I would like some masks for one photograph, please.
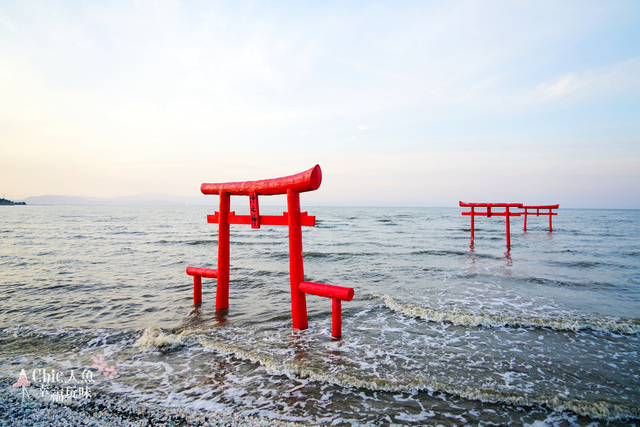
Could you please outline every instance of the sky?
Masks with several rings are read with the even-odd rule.
[[[128,196],[147,192],[198,197],[201,183],[253,180],[290,175],[320,164],[324,175],[321,188],[302,197],[303,204],[369,206],[458,206],[458,201],[560,204],[561,208],[640,208],[640,1],[261,1],[64,1],[0,0],[0,193],[13,200],[49,194],[102,197]]]

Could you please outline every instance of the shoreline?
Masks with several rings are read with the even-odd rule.
[[[35,397],[23,401],[20,388],[12,386],[16,379],[0,378],[0,426],[66,426],[70,425],[136,427],[149,425],[158,426],[247,426],[264,427],[268,426],[299,427],[307,424],[281,421],[254,416],[231,415],[203,410],[166,407],[153,403],[143,402],[125,395],[94,390],[91,398],[79,399],[70,403],[60,403]]]

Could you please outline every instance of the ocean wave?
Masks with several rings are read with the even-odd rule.
[[[187,345],[187,340],[190,335],[192,335],[193,331],[185,329],[178,333],[174,333],[157,328],[147,328],[138,339],[134,342],[133,346],[149,350],[163,350],[176,348]]]
[[[381,254],[374,252],[329,252],[305,251],[302,255],[306,258],[330,258],[335,257],[340,258],[363,257],[373,257]]]
[[[527,283],[536,284],[558,288],[566,287],[567,288],[579,288],[592,290],[601,289],[599,290],[610,291],[615,290],[619,287],[612,283],[589,281],[577,281],[573,282],[547,278],[530,276],[532,277],[523,278]]]
[[[0,337],[4,337],[21,338],[25,337],[30,338],[43,336],[47,333],[38,328],[24,325],[11,325],[1,329],[0,332]]]
[[[217,245],[218,243],[217,239],[201,239],[199,240],[195,240],[183,242],[189,245]]]
[[[334,254],[326,252],[305,251],[304,253],[303,251],[303,256],[306,258],[329,258],[333,256],[334,256]]]
[[[218,242],[217,239],[203,239],[181,240],[175,240],[159,239],[161,240],[149,241],[145,244],[158,245],[156,244],[165,245],[191,245],[189,246],[198,245],[217,245]]]
[[[412,255],[419,255],[442,256],[446,257],[455,256],[470,256],[474,258],[486,258],[499,260],[504,259],[504,256],[498,256],[490,254],[478,253],[470,253],[469,251],[455,250],[416,250],[409,253]]]
[[[504,327],[508,326],[523,327],[549,328],[554,330],[569,331],[591,330],[601,332],[629,334],[640,334],[640,319],[626,319],[573,316],[544,318],[540,317],[524,317],[515,315],[476,313],[464,310],[448,311],[435,309],[417,304],[402,302],[388,295],[372,294],[374,298],[382,299],[386,306],[393,311],[412,317],[418,317],[428,321],[443,322],[449,322],[455,325],[465,326]]]
[[[549,260],[548,263],[552,265],[556,265],[561,267],[574,268],[586,269],[593,268],[607,267],[611,267],[611,263],[605,263],[598,261],[589,261],[585,260],[571,261],[567,261]],[[620,265],[616,265],[615,268],[624,268],[624,266]]]
[[[262,365],[270,375],[284,375],[291,377],[307,378],[316,381],[351,388],[387,392],[418,392],[422,391],[439,392],[488,403],[499,403],[511,405],[526,406],[544,405],[558,411],[569,410],[580,415],[610,421],[640,418],[640,409],[631,405],[601,400],[597,401],[553,395],[545,396],[484,387],[479,388],[471,385],[448,383],[435,378],[422,378],[400,379],[372,377],[366,377],[361,370],[352,371],[332,372],[320,366],[315,366],[303,360],[285,360],[277,355],[257,353],[226,342],[213,341],[207,336],[198,334],[197,339],[204,348],[219,353],[231,355],[237,358]],[[185,338],[175,337],[179,342]]]
[[[589,399],[560,394],[547,394],[505,389],[498,386],[488,387],[479,387],[469,384],[449,382],[422,372],[412,377],[406,378],[383,377],[373,376],[360,369],[327,369],[327,365],[303,358],[290,358],[276,352],[269,352],[246,348],[229,340],[229,336],[217,337],[204,329],[182,328],[169,329],[155,328],[148,328],[143,331],[138,331],[133,335],[139,335],[137,339],[128,333],[116,340],[144,351],[183,351],[179,348],[188,347],[192,351],[201,352],[200,348],[263,366],[268,374],[276,376],[282,375],[293,378],[305,378],[322,383],[348,388],[384,392],[440,392],[459,397],[483,402],[521,406],[545,406],[557,411],[570,411],[579,415],[607,421],[634,419],[640,418],[640,409],[630,404],[608,400]],[[11,327],[1,330],[4,336],[32,337],[34,335],[54,335],[58,336],[80,331],[53,331],[47,332],[28,327]],[[95,347],[103,345],[113,335],[112,331],[88,331],[93,339],[84,344],[93,352]]]

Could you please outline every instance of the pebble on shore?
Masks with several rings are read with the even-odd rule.
[[[164,407],[153,403],[143,402],[118,394],[95,391],[90,399],[80,399],[65,404],[32,397],[23,400],[20,388],[13,387],[11,379],[3,378],[0,382],[0,426],[116,426],[120,427],[139,426],[282,426],[290,427],[306,425],[251,416],[229,415],[201,410]]]

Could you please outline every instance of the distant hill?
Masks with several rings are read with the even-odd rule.
[[[14,202],[10,200],[4,198],[0,198],[0,205],[24,205],[26,204],[24,201],[20,202]]]
[[[191,205],[213,205],[218,203],[218,197],[208,197],[204,196],[190,197],[175,196],[156,193],[148,193],[132,196],[125,196],[110,198],[103,198],[76,196],[54,195],[32,196],[23,200],[30,205],[157,205],[161,206],[174,205],[178,206]]]

